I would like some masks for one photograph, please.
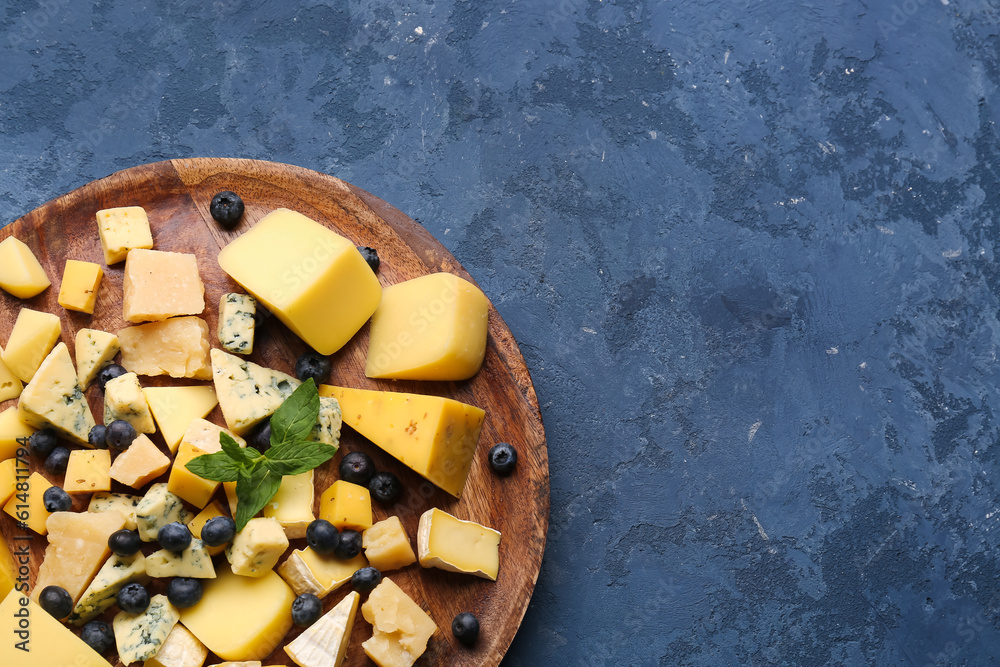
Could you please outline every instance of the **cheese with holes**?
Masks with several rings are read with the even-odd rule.
[[[370,494],[368,488],[342,480],[337,480],[322,493],[320,504],[320,518],[329,522],[339,529],[350,529],[362,532],[373,525]]]
[[[18,415],[21,420],[37,428],[52,427],[68,440],[89,447],[88,436],[95,423],[94,418],[77,378],[67,346],[59,342],[38,369],[33,380],[24,388],[18,403]]]
[[[43,536],[47,534],[47,520],[51,513],[45,509],[43,498],[45,491],[53,485],[37,471],[31,473],[27,480],[18,479],[18,483],[25,483],[28,487],[26,491],[15,489],[15,493],[11,496],[4,506],[4,511],[16,520],[38,534]],[[18,474],[23,475],[24,470],[17,470]]]
[[[94,329],[81,329],[77,334],[75,341],[76,360],[78,381],[83,388],[87,389],[97,376],[98,372],[111,363],[120,350],[119,341],[117,335]]]
[[[120,660],[124,665],[148,659],[156,655],[180,618],[179,610],[173,606],[164,594],[153,595],[146,610],[136,615],[121,610],[115,617],[112,624]]]
[[[352,591],[340,602],[286,646],[284,650],[295,663],[301,667],[339,667],[343,664],[352,631],[360,597],[357,592]]]
[[[499,545],[501,533],[472,521],[461,520],[437,508],[432,508],[421,515],[418,528],[417,551],[419,562],[425,568],[433,567],[453,572],[470,574],[495,581],[498,575],[499,563]]]
[[[260,577],[270,572],[289,545],[288,540],[280,524],[275,519],[260,517],[249,520],[243,529],[238,532],[225,552],[234,573],[247,577]]]
[[[214,348],[211,352],[213,377],[219,404],[228,427],[235,433],[242,435],[273,414],[301,383],[296,379],[284,373],[266,368]]]
[[[141,249],[129,251],[126,262],[124,277],[123,317],[125,321],[134,323],[166,320],[171,317],[201,314],[205,310],[204,285],[200,276],[195,255],[191,254]]]
[[[112,511],[121,512],[125,517],[125,529],[136,530],[136,520],[135,511],[142,497],[118,493],[95,493],[91,499],[88,508],[89,512],[98,513]]]
[[[351,577],[356,571],[370,565],[362,553],[350,560],[342,560],[331,554],[322,555],[307,547],[305,549],[293,551],[277,571],[298,595],[310,593],[322,598],[350,581]]]
[[[3,401],[18,397],[23,389],[23,384],[19,378],[12,372],[2,360],[3,352],[3,348],[0,346],[0,401]]]
[[[208,453],[187,443],[182,443],[174,460],[168,480],[168,490],[184,500],[199,508],[203,508],[210,500],[221,483],[203,478],[188,470],[186,466],[191,460]]]
[[[146,584],[150,581],[145,571],[145,558],[140,551],[135,554],[124,556],[112,553],[95,576],[76,604],[67,622],[77,625],[82,625],[103,613],[117,602],[117,594],[126,585],[132,583]]]
[[[245,294],[228,293],[221,296],[218,321],[218,337],[223,349],[234,354],[248,355],[252,353],[254,340],[255,326],[256,303],[253,297]]]
[[[201,539],[193,538],[187,548],[178,553],[163,549],[154,552],[146,557],[145,569],[148,575],[155,578],[184,577],[204,579],[215,578],[216,574],[211,557]]]
[[[26,308],[21,308],[2,354],[2,360],[9,370],[23,382],[28,383],[59,340],[62,328],[59,318],[55,315]]]
[[[174,627],[156,655],[146,660],[143,667],[203,667],[208,655],[208,649],[188,630],[178,622]]]
[[[69,493],[91,493],[103,491],[110,491],[111,480],[110,473],[111,459],[109,450],[93,450],[71,450],[62,488]]]
[[[170,387],[147,387],[142,390],[161,433],[171,453],[176,453],[180,442],[193,420],[202,419],[211,412],[218,403],[214,389],[210,386],[174,386]]]
[[[118,454],[111,466],[110,471],[112,479],[132,488],[139,489],[166,472],[170,466],[170,459],[158,449],[154,443],[144,434],[140,434],[126,450]]]
[[[125,517],[118,512],[98,513],[54,512],[46,521],[48,544],[39,570],[31,597],[37,601],[42,590],[49,585],[58,585],[65,589],[76,602],[110,554],[108,539],[112,533],[124,527]]]
[[[383,572],[407,566],[418,561],[401,521],[397,516],[392,516],[384,520],[376,523],[363,533],[362,540],[365,555],[371,566]]]
[[[147,214],[139,205],[101,210],[96,213],[97,224],[106,264],[110,266],[126,259],[129,250],[137,248],[148,249],[154,247]]]
[[[424,652],[428,641],[437,629],[433,619],[390,579],[384,578],[380,584],[370,593],[368,599],[362,606],[363,617],[373,626],[373,636],[362,644],[367,656],[380,667],[411,667]]]
[[[210,349],[208,324],[199,317],[177,317],[164,321],[129,327],[118,332],[122,355],[122,364],[128,371],[147,376],[167,375],[174,378],[211,379],[212,369],[209,354]]]
[[[23,446],[17,440],[30,437],[35,431],[30,425],[21,420],[14,405],[0,412],[0,461],[15,457],[18,449]]]
[[[414,394],[353,389],[321,385],[319,389],[320,396],[332,396],[340,402],[344,422],[416,472],[454,496],[460,497],[466,481],[476,449],[485,414],[482,409],[447,398]]]
[[[66,260],[64,270],[57,301],[60,305],[69,310],[93,314],[98,293],[104,273],[101,267],[95,263],[73,260]]]
[[[136,508],[136,517],[137,529],[143,542],[156,541],[160,527],[170,523],[177,522],[188,524],[193,516],[184,507],[181,499],[168,491],[166,483],[159,483],[151,486]]]
[[[40,293],[50,286],[50,281],[43,268],[30,248],[17,238],[12,236],[0,242],[0,288],[16,297],[24,299],[33,297]]]
[[[154,433],[156,429],[152,415],[136,373],[126,373],[107,382],[105,388],[104,423],[108,425],[117,420],[122,420],[131,424],[138,433]]]
[[[217,501],[213,500],[205,506],[205,507],[188,525],[193,537],[200,539],[202,529],[207,522],[213,518],[220,516],[227,516],[221,504]],[[226,548],[226,544],[211,547],[205,547],[211,557],[223,552]]]
[[[316,518],[313,512],[314,496],[314,471],[311,470],[297,475],[287,475],[282,478],[280,487],[271,500],[263,507],[262,516],[275,519],[282,527],[288,539],[305,538],[307,526]]]
[[[70,630],[35,603],[15,590],[10,592],[0,605],[0,634],[5,638],[0,643],[0,665],[16,667],[112,667],[109,663]],[[30,629],[26,630],[19,624],[27,616]]]
[[[274,571],[267,570],[262,577],[250,578],[234,574],[227,566],[219,569],[218,578],[205,581],[203,597],[199,603],[181,611],[182,623],[215,654],[225,660],[258,660],[271,654],[292,627],[291,607],[296,595]]]
[[[339,444],[342,422],[342,416],[339,402],[333,398],[320,396],[320,404],[317,422],[311,431],[307,439],[311,441],[323,443],[339,449]]]
[[[246,446],[246,442],[243,438],[224,428],[204,419],[194,419],[188,426],[181,440],[208,453],[215,453],[221,451],[220,435],[224,432],[234,439],[241,448]]]

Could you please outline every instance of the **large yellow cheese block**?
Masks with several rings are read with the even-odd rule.
[[[205,581],[203,597],[199,603],[181,611],[181,623],[214,653],[225,660],[258,660],[270,654],[282,641],[292,625],[291,607],[296,595],[276,573],[269,571],[260,577],[246,577],[235,574],[225,564],[221,564],[215,579]]]
[[[376,310],[381,296],[381,285],[352,242],[302,214],[286,209],[278,209],[267,215],[250,230],[226,246],[217,259],[223,269],[303,340],[321,354],[328,355],[337,351],[360,329]]]
[[[192,316],[174,318],[164,321],[129,327],[118,332],[122,356],[122,366],[133,373],[149,376],[168,375],[175,378],[189,378],[203,380],[211,379],[209,328],[204,320]]]
[[[76,602],[110,554],[108,539],[112,533],[123,528],[125,524],[125,516],[116,511],[102,513],[77,512],[55,512],[47,520],[48,543],[31,596],[35,601],[46,586],[57,585],[64,588]]]
[[[65,626],[50,615],[34,602],[15,590],[10,592],[0,605],[0,634],[5,638],[0,643],[0,665],[15,667],[58,667],[62,666],[81,667],[112,667],[108,662]],[[20,624],[27,618],[30,630],[25,630]]]
[[[474,456],[485,414],[482,409],[447,398],[403,393],[353,389],[322,385],[318,389],[321,396],[332,396],[340,402],[344,422],[409,467],[452,495],[460,498]]]
[[[501,533],[472,521],[461,520],[437,508],[431,508],[422,515],[419,522],[417,541],[417,553],[421,565],[428,568],[433,567],[453,572],[472,574],[493,581],[497,578],[499,566],[499,545]]]
[[[3,352],[2,346],[0,346],[0,401],[3,401],[18,397],[23,389],[23,384],[19,378],[12,372],[2,360]]]
[[[171,317],[197,315],[205,311],[204,286],[199,273],[195,255],[190,254],[141,249],[135,249],[128,252],[124,276],[123,319],[133,323],[165,320]]]
[[[18,239],[12,236],[0,242],[0,288],[17,297],[25,299],[33,297],[45,290],[51,284],[41,265],[29,247]]]
[[[27,480],[18,479],[17,482],[27,484],[27,491],[18,490],[11,496],[4,506],[3,510],[17,521],[38,534],[43,536],[47,534],[46,522],[51,513],[45,509],[43,497],[46,490],[53,486],[46,478],[36,471],[31,473]],[[23,475],[23,469],[17,469],[17,475]]]
[[[67,309],[89,314],[93,314],[98,293],[104,273],[101,267],[95,263],[73,260],[66,260],[64,271],[57,300],[60,305]]]
[[[24,383],[30,382],[40,365],[59,340],[62,328],[59,318],[55,315],[26,308],[21,308],[2,354],[2,360],[9,370]]]
[[[373,636],[362,644],[366,654],[380,667],[411,667],[424,652],[428,641],[437,629],[433,619],[389,578],[384,578],[380,584],[371,592],[368,599],[362,606],[363,617],[373,626]]]
[[[186,431],[194,420],[203,418],[211,412],[218,403],[214,388],[210,386],[175,386],[171,387],[144,387],[143,392],[160,431],[171,453],[175,453]]]
[[[15,406],[11,406],[0,413],[0,461],[15,457],[18,449],[22,446],[18,439],[27,438],[36,430],[20,419]]]
[[[111,265],[125,260],[129,251],[135,248],[148,249],[154,246],[147,214],[144,209],[138,206],[130,206],[101,210],[96,213],[97,226],[106,264]]]
[[[36,371],[32,380],[23,390],[18,403],[18,417],[24,422],[36,428],[54,427],[65,439],[90,447],[87,436],[96,423],[80,384],[66,345],[60,342],[45,359]]]

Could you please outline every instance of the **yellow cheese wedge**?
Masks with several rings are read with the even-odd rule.
[[[17,440],[23,438],[28,438],[36,430],[19,418],[16,407],[12,406],[0,413],[0,461],[15,457],[18,449],[22,446]]]
[[[392,516],[384,520],[376,523],[364,532],[362,537],[363,541],[364,552],[371,566],[382,572],[400,568],[415,563],[417,559],[404,528],[398,516]]]
[[[178,386],[174,387],[144,387],[143,392],[162,435],[171,453],[176,453],[183,436],[193,420],[203,418],[211,412],[218,403],[214,388],[210,386]]]
[[[55,512],[46,520],[48,543],[31,596],[36,602],[41,592],[46,586],[55,585],[63,587],[74,601],[78,600],[110,553],[108,539],[112,533],[123,528],[125,524],[125,517],[119,512],[93,513],[87,512]]]
[[[18,566],[9,546],[4,540],[0,540],[0,598],[6,598],[7,594],[14,588],[17,582]],[[19,559],[26,562],[30,559],[30,555],[25,552],[19,554]],[[26,549],[28,545],[22,545],[20,549]]]
[[[278,568],[278,572],[294,591],[298,595],[310,593],[322,598],[350,581],[352,575],[358,570],[368,566],[368,562],[362,553],[350,560],[342,560],[332,555],[323,555],[317,553],[307,546],[304,550],[294,550]]]
[[[168,470],[170,466],[170,459],[160,451],[152,441],[141,433],[125,451],[117,455],[110,469],[112,479],[135,489],[139,489]]]
[[[218,569],[217,578],[205,581],[203,597],[199,603],[181,611],[181,623],[214,653],[225,660],[258,660],[270,654],[282,641],[292,625],[291,608],[295,595],[285,582],[271,570],[260,577],[244,577],[234,573],[223,563]]]
[[[373,626],[373,636],[362,644],[366,654],[380,667],[411,667],[424,652],[428,641],[437,629],[433,619],[427,614],[389,578],[384,578],[380,584],[371,592],[368,599],[362,606],[363,617]]]
[[[67,309],[85,313],[93,314],[98,292],[104,275],[101,267],[95,263],[72,260],[66,260],[62,281],[57,301],[62,306]]]
[[[0,401],[3,401],[18,397],[23,389],[23,384],[6,365],[2,359],[4,349],[0,346]]]
[[[372,517],[370,493],[368,488],[342,480],[337,480],[324,491],[321,497],[320,510],[320,518],[330,522],[339,529],[351,529],[361,532],[371,527],[373,522]]]
[[[56,344],[61,334],[61,324],[59,318],[53,314],[22,308],[20,311],[2,355],[2,360],[10,371],[23,382],[29,383],[40,365]]]
[[[0,664],[7,666],[27,667],[44,666],[107,667],[112,666],[70,630],[35,603],[15,590],[10,592],[0,606],[0,634],[6,638],[0,644]],[[28,618],[30,629],[24,630],[19,623]]]
[[[166,320],[171,317],[197,315],[205,311],[204,286],[199,273],[195,255],[191,254],[141,249],[135,249],[128,252],[124,276],[123,318],[128,322],[134,323]]]
[[[26,299],[37,295],[50,286],[50,282],[44,270],[29,247],[15,237],[9,237],[0,243],[0,288],[19,298]]]
[[[84,389],[88,388],[100,371],[111,362],[121,349],[117,335],[94,329],[81,329],[77,334],[75,341],[75,346],[78,381]]]
[[[14,458],[10,458],[0,462],[0,505],[5,505],[14,494],[19,472],[22,478],[28,476],[28,469],[26,464],[22,462],[22,467],[18,469],[18,459]]]
[[[18,418],[36,428],[54,427],[63,437],[89,448],[88,436],[95,423],[94,418],[80,384],[66,345],[60,342],[45,359],[32,380],[23,390],[18,403]]]
[[[452,495],[460,498],[474,456],[485,414],[482,409],[445,398],[412,394],[353,389],[321,385],[319,389],[320,396],[332,396],[340,402],[344,422],[409,467]]]
[[[129,251],[134,248],[148,249],[154,246],[147,214],[139,205],[101,210],[96,213],[97,224],[106,264],[111,265],[125,260]]]
[[[179,317],[164,321],[129,327],[118,332],[122,356],[122,366],[140,375],[152,376],[167,375],[171,377],[207,380],[212,378],[208,323],[197,317]]]
[[[217,259],[223,269],[303,340],[321,354],[328,355],[337,351],[360,329],[376,310],[381,296],[381,288],[378,280],[352,242],[302,214],[286,209],[279,209],[267,215],[251,229],[225,247]]]
[[[452,572],[472,574],[493,581],[497,578],[499,566],[499,545],[501,534],[497,531],[474,522],[461,520],[437,508],[432,508],[421,516],[418,528],[417,551],[420,564],[426,568],[437,568]]]
[[[218,501],[212,500],[188,525],[193,537],[200,539],[202,529],[210,519],[220,516],[227,516],[223,507]],[[225,550],[227,545],[224,544],[213,547],[206,546],[206,550],[211,556],[215,556],[221,553]]]
[[[168,480],[168,490],[184,500],[199,508],[204,508],[212,497],[221,483],[200,477],[186,468],[186,464],[193,459],[209,453],[187,443],[182,443],[174,460]]]
[[[26,481],[22,479],[24,469],[18,469],[18,483],[26,483],[29,488],[25,491],[17,490],[9,499],[4,506],[4,511],[13,518],[38,534],[43,536],[47,534],[46,522],[51,513],[45,509],[43,498],[44,492],[53,485],[38,472],[32,472]]]
[[[332,609],[320,618],[295,639],[283,648],[294,662],[301,667],[341,667],[345,657],[359,603],[360,597],[357,592],[352,591]]]
[[[110,471],[111,463],[110,451],[106,449],[96,450],[74,450],[70,452],[63,488],[67,493],[85,493],[106,492],[110,491],[111,481]]]
[[[283,477],[279,489],[268,503],[263,507],[262,516],[275,519],[282,527],[288,539],[305,538],[307,526],[315,519],[313,508],[315,491],[314,486],[314,471],[311,470],[297,475],[288,475]]]

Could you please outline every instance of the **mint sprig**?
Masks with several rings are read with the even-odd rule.
[[[226,433],[219,434],[222,451],[197,457],[185,464],[192,473],[209,480],[224,482],[236,482],[237,507],[234,518],[237,530],[242,530],[250,519],[264,508],[277,492],[283,476],[301,474],[317,467],[332,458],[337,451],[336,447],[306,440],[319,418],[319,395],[314,381],[310,378],[293,392],[271,417],[271,448],[263,454],[252,447],[241,448],[235,440]]]

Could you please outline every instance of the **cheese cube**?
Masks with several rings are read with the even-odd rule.
[[[314,623],[283,649],[299,667],[341,667],[345,657],[360,599],[359,593],[352,591],[339,603]]]
[[[23,389],[23,385],[21,381],[7,366],[2,359],[4,349],[0,346],[0,401],[3,401],[18,397]]]
[[[288,539],[305,538],[307,526],[316,518],[313,513],[314,495],[314,471],[311,470],[297,475],[287,475],[282,478],[280,487],[273,497],[264,507],[262,511],[263,516],[275,519],[282,527]]]
[[[96,513],[115,511],[121,512],[125,517],[125,529],[136,530],[136,508],[142,499],[141,497],[118,493],[106,493],[102,492],[94,494],[89,503],[88,511]]]
[[[168,375],[175,378],[212,379],[212,369],[209,357],[209,327],[205,321],[196,317],[181,317],[165,321],[130,327],[118,332],[122,355],[122,365],[128,370],[144,376]]]
[[[12,236],[0,242],[0,288],[16,297],[24,299],[30,298],[42,292],[51,284],[43,268],[29,247],[17,238]]]
[[[236,575],[227,567],[220,567],[217,578],[205,581],[203,597],[199,603],[181,611],[182,623],[189,630],[214,653],[224,660],[257,660],[270,655],[283,640],[292,625],[291,607],[296,595],[274,571],[266,570],[262,577],[252,578]]]
[[[156,446],[147,436],[140,434],[126,450],[117,455],[110,469],[112,479],[132,488],[139,489],[168,470],[170,466],[170,459],[159,450]]]
[[[332,354],[342,347],[365,323],[375,311],[381,296],[381,285],[352,242],[302,214],[286,209],[279,209],[267,215],[251,229],[226,246],[219,255],[219,264],[230,276],[316,351],[324,355]]]
[[[236,493],[236,482],[224,482],[223,487],[231,514],[235,516],[237,510],[238,500]]]
[[[120,350],[118,337],[113,334],[98,330],[90,329],[81,329],[77,334],[75,342],[78,381],[84,390],[88,388],[100,370],[111,363]]]
[[[370,528],[364,531],[362,538],[363,542],[364,552],[371,566],[383,572],[407,566],[418,561],[401,521],[397,516],[392,516],[384,520],[376,523]]]
[[[339,402],[333,398],[321,396],[317,423],[313,428],[307,439],[311,441],[327,444],[339,449],[339,444],[342,422],[342,416]]]
[[[260,517],[249,520],[243,530],[238,532],[225,552],[235,574],[247,577],[261,577],[270,572],[289,545],[288,539],[279,523],[274,519]]]
[[[0,505],[5,505],[13,495],[16,489],[17,477],[17,473],[21,472],[23,476],[28,470],[26,466],[22,467],[19,472],[17,468],[18,461],[15,457],[0,462]]]
[[[59,318],[53,314],[22,308],[20,311],[2,355],[2,360],[9,370],[24,383],[30,382],[38,368],[59,340],[62,328]]]
[[[252,353],[254,340],[256,304],[254,298],[246,294],[228,293],[222,295],[219,312],[218,337],[223,349],[234,354],[248,355]]]
[[[146,557],[145,568],[147,575],[156,578],[180,577],[199,578],[215,578],[216,574],[211,557],[201,539],[193,538],[188,546],[182,552],[177,553],[164,549],[159,550]]]
[[[129,250],[135,248],[148,249],[154,247],[147,215],[143,208],[136,206],[99,210],[96,215],[98,230],[106,264],[110,266],[126,259]]]
[[[485,414],[482,409],[453,400],[434,396],[342,388],[322,384],[319,389],[320,396],[332,396],[339,401],[345,423],[409,467],[452,495],[460,498],[474,456]]]
[[[98,513],[54,512],[46,521],[48,543],[31,596],[37,602],[43,588],[52,585],[64,587],[74,601],[78,600],[110,553],[108,542],[110,535],[124,526],[125,517],[117,512]]]
[[[200,539],[202,529],[207,522],[213,518],[220,516],[227,516],[221,504],[217,501],[213,500],[205,506],[205,507],[188,525],[193,537]],[[211,557],[217,555],[225,550],[226,544],[205,548]]]
[[[111,459],[109,450],[98,450],[74,450],[70,452],[63,488],[67,493],[90,493],[102,491],[106,492],[110,491],[111,478],[110,473]]]
[[[10,591],[14,588],[17,580],[18,568],[14,561],[10,548],[5,541],[0,541],[0,599],[5,598]]]
[[[322,494],[320,505],[320,518],[330,522],[339,529],[348,529],[363,531],[372,526],[372,516],[370,494],[369,490],[365,487],[342,480],[337,480]]]
[[[142,541],[151,542],[156,540],[161,527],[170,523],[177,522],[188,524],[193,516],[184,507],[181,499],[168,491],[166,483],[158,483],[151,486],[136,508],[136,517],[137,529]]]
[[[60,342],[45,359],[32,380],[23,390],[18,403],[18,418],[36,428],[54,427],[64,438],[89,447],[88,436],[95,423],[92,413],[77,378],[67,346]]]
[[[210,386],[176,386],[172,387],[154,387],[144,388],[143,392],[162,435],[171,453],[176,453],[179,444],[193,420],[202,419],[211,412],[218,403],[214,389]]]
[[[154,433],[156,429],[150,409],[137,376],[135,373],[126,373],[107,382],[105,388],[104,424],[108,425],[117,420],[122,420],[131,424],[138,433]]]
[[[362,606],[363,617],[373,626],[373,636],[362,644],[366,654],[380,667],[411,667],[426,649],[427,641],[438,629],[433,619],[428,615],[390,579],[384,578],[380,584],[370,593],[368,599]]]
[[[123,319],[133,323],[165,320],[173,316],[198,315],[205,311],[204,285],[199,274],[196,257],[192,254],[146,250],[133,250],[128,253],[124,277]]]
[[[20,419],[16,407],[12,406],[0,413],[0,461],[15,457],[18,449],[25,446],[18,442],[19,439],[26,439],[36,430]]]
[[[421,515],[418,528],[417,551],[420,564],[426,568],[434,567],[452,572],[472,574],[493,581],[497,579],[499,564],[499,545],[501,534],[497,531],[474,522],[461,520],[437,508],[432,508]]]
[[[103,276],[103,271],[99,265],[93,263],[74,260],[66,260],[62,281],[57,301],[64,308],[89,314],[93,314],[97,296]]]
[[[215,453],[221,451],[221,444],[220,439],[221,433],[226,433],[235,440],[240,447],[246,447],[246,440],[224,428],[204,419],[194,419],[189,424],[180,442],[185,442],[209,453]]]
[[[112,553],[108,559],[94,577],[90,584],[80,597],[67,621],[76,625],[82,625],[103,613],[117,602],[117,593],[126,585],[130,583],[146,584],[150,581],[145,571],[145,558],[141,552],[130,555],[122,556]]]
[[[309,593],[322,598],[350,581],[353,574],[358,570],[368,566],[368,562],[362,553],[350,560],[342,560],[331,554],[326,555],[320,554],[308,547],[303,550],[294,550],[278,569],[278,573],[298,595]]]
[[[0,665],[21,667],[32,666],[112,667],[109,663],[69,629],[45,611],[38,605],[15,590],[10,592],[0,606],[0,633],[8,639],[0,643]],[[26,654],[16,646],[15,639],[23,628],[20,623],[23,619],[22,609],[30,620],[30,659],[26,659]]]
[[[44,492],[53,485],[38,472],[32,472],[25,482],[18,478],[18,483],[26,483],[29,488],[25,491],[18,491],[9,498],[3,509],[10,516],[38,534],[43,536],[47,534],[46,522],[51,513],[45,509],[43,498]],[[18,470],[18,474],[23,474],[23,470]]]
[[[296,379],[284,373],[265,368],[214,348],[211,352],[213,377],[219,404],[228,427],[235,433],[242,435],[273,414],[301,383]]]
[[[182,443],[174,460],[168,481],[168,490],[184,500],[199,508],[205,507],[219,486],[220,482],[206,479],[197,475],[186,468],[186,464],[195,458],[208,453],[187,443]]]
[[[146,610],[138,614],[131,614],[122,610],[114,617],[112,625],[120,660],[125,665],[149,659],[156,655],[177,623],[180,617],[178,609],[173,606],[165,595],[159,594],[152,597]]]
[[[188,630],[178,622],[171,631],[167,638],[155,656],[146,660],[143,667],[202,667],[208,656],[208,649]]]
[[[462,278],[448,273],[435,273],[386,287],[378,308],[372,318],[365,373],[372,378],[447,381],[465,380],[476,374],[481,366],[485,356],[489,302],[480,289]]]

